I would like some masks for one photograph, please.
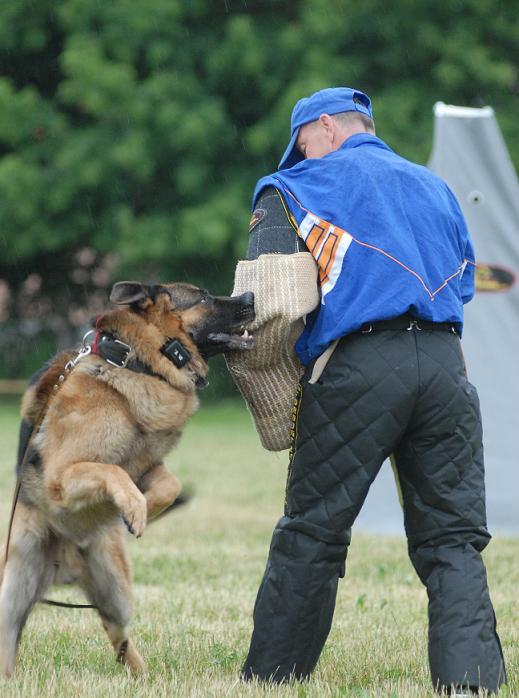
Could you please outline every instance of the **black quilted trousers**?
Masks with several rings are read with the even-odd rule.
[[[293,676],[301,680],[311,674],[330,630],[339,576],[343,576],[350,529],[384,460],[393,453],[403,494],[405,523],[411,560],[429,595],[429,657],[433,685],[440,690],[453,684],[496,690],[505,680],[504,664],[481,553],[490,539],[486,526],[481,420],[476,389],[467,381],[459,338],[451,332],[416,330],[390,330],[349,336],[341,340],[317,384],[308,384],[311,366],[303,377],[295,441],[289,467],[285,512],[274,531],[267,565],[254,608],[254,632],[242,676],[282,682]]]

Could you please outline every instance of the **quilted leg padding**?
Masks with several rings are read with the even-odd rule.
[[[486,528],[484,472],[482,445],[482,429],[477,392],[467,379],[459,341],[456,336],[443,332],[416,333],[417,356],[420,373],[419,394],[414,411],[403,438],[394,452],[404,499],[405,525],[410,544],[415,545],[446,533],[452,535],[458,531],[483,550],[489,538]]]
[[[418,368],[413,337],[407,332],[382,332],[369,335],[354,335],[340,342],[317,383],[309,385],[306,381],[309,371],[304,376],[295,447],[289,470],[285,513],[289,515],[299,514],[307,520],[320,525],[324,521],[337,531],[351,526],[361,508],[370,486],[385,459],[392,453],[404,433],[414,408],[418,382]]]
[[[338,578],[342,572],[352,525],[385,458],[394,452],[404,497],[406,529],[409,537],[411,560],[428,591],[430,602],[430,657],[433,682],[438,688],[453,683],[477,685],[493,690],[505,678],[502,659],[480,553],[488,541],[485,516],[480,415],[475,391],[466,378],[458,338],[450,333],[403,330],[350,336],[340,341],[318,383],[308,385],[311,365],[301,380],[302,390],[294,447],[289,466],[285,512],[274,533],[267,566],[255,605],[253,637],[243,676],[284,681],[292,675],[303,679],[313,670],[327,636],[333,616]]]
[[[255,676],[264,680],[285,681],[292,675],[300,679],[308,676],[315,666],[329,631],[333,615],[338,579],[343,573],[351,526],[382,463],[400,437],[410,416],[417,374],[414,347],[411,359],[401,360],[410,338],[401,335],[389,341],[381,335],[353,337],[339,344],[319,381],[311,386],[303,377],[295,450],[290,463],[285,517],[281,519],[274,532],[267,567],[257,598],[254,614],[254,630],[249,653],[243,671],[244,678]]]
[[[500,643],[496,632],[494,612],[489,596],[485,570],[480,553],[491,539],[486,528],[484,474],[481,421],[477,393],[466,377],[459,342],[449,334],[438,332],[432,338],[416,334],[420,373],[420,398],[405,435],[395,454],[404,501],[405,522],[411,560],[429,594],[429,657],[433,684],[439,688],[457,684],[496,690],[506,677]]]
[[[333,534],[325,527],[309,526],[297,518],[283,517],[278,523],[273,535],[267,566],[257,597],[254,612],[254,631],[248,656],[243,669],[244,679],[255,677],[276,682],[284,682],[292,676],[302,680],[312,672],[330,630],[335,603],[338,580],[343,573],[346,549],[349,538],[348,532]]]
[[[485,570],[480,553],[472,543],[462,543],[460,535],[457,543],[455,539],[436,540],[410,550],[410,556],[414,566],[427,589],[429,600],[429,661],[433,685],[440,690],[453,685],[479,687],[494,693],[506,679],[504,663],[500,642],[496,630],[495,618],[488,590]]]

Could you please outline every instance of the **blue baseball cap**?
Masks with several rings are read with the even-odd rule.
[[[296,142],[299,134],[300,126],[317,120],[322,113],[331,115],[343,112],[353,111],[362,113],[372,118],[371,100],[367,95],[355,89],[343,87],[321,89],[309,97],[300,99],[296,104],[292,112],[291,121],[291,138],[277,169],[287,169],[305,159],[303,155],[296,147]]]

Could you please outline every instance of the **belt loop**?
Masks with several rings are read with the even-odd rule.
[[[415,329],[421,331],[422,329],[419,325],[417,320],[415,319],[410,319],[409,326],[406,328],[408,332],[409,331],[413,329]]]

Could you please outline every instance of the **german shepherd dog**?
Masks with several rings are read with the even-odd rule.
[[[148,522],[172,505],[180,491],[180,482],[163,466],[163,458],[176,443],[185,424],[198,407],[197,387],[205,383],[208,358],[217,353],[249,348],[253,342],[244,328],[254,317],[253,293],[235,297],[217,297],[186,283],[148,286],[137,282],[115,283],[109,299],[120,307],[97,318],[94,343],[80,352],[60,353],[36,374],[22,401],[22,421],[18,468],[19,496],[14,515],[9,544],[0,553],[0,675],[9,676],[13,673],[20,634],[32,607],[53,583],[77,583],[97,610],[119,661],[135,672],[146,668],[128,633],[131,611],[131,569],[125,545],[125,527],[138,538]]]

